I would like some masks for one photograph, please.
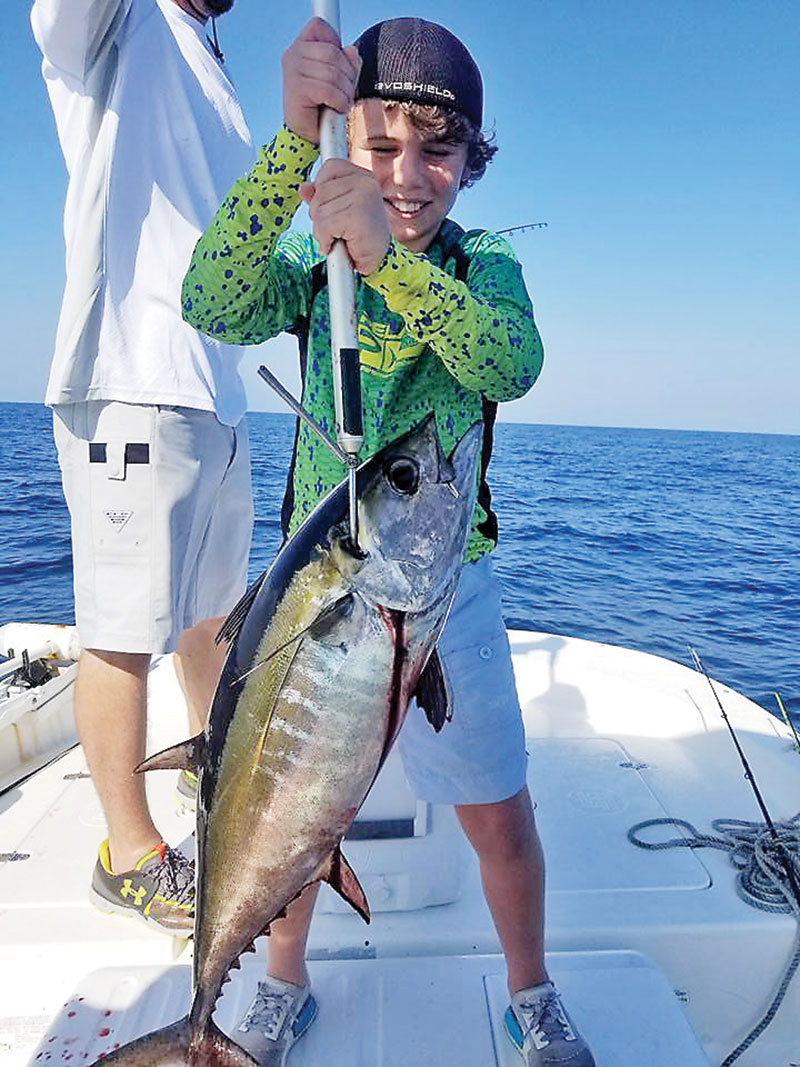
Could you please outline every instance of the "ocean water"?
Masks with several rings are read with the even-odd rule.
[[[790,436],[499,424],[490,477],[502,537],[494,558],[503,584],[507,625],[575,636],[636,648],[688,664],[691,643],[712,675],[775,712],[775,691],[797,717],[800,705],[800,436]],[[73,622],[69,520],[62,496],[49,412],[39,405],[0,403],[0,621]],[[250,568],[252,577],[269,564],[280,543],[279,512],[295,424],[291,416],[256,413],[250,416],[256,522]]]

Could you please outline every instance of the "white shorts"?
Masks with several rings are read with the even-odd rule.
[[[54,407],[54,431],[66,500],[71,513],[76,624],[83,647],[107,651],[159,654],[175,650],[180,633],[205,618],[226,615],[245,589],[253,517],[248,438],[246,419],[233,428],[222,425],[212,413],[188,408],[92,401]]]
[[[515,795],[525,786],[527,766],[524,727],[514,679],[509,643],[502,615],[500,592],[489,556],[464,566],[450,614],[437,648],[452,695],[452,718],[437,735],[413,700],[397,741],[409,784],[420,799],[437,804],[472,804],[495,803]]]

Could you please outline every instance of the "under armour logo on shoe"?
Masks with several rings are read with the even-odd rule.
[[[131,879],[125,879],[120,894],[124,898],[132,897],[135,907],[141,907],[147,893],[146,888],[142,887],[135,889],[133,887],[133,883]]]

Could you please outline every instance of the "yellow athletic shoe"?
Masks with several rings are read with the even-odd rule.
[[[92,879],[90,898],[95,905],[103,911],[137,916],[150,925],[173,935],[188,937],[194,932],[194,863],[181,853],[162,842],[138,862],[132,870],[117,874],[111,871],[108,840],[101,844]]]

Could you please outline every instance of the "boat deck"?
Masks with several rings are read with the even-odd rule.
[[[601,1067],[683,1067],[720,1062],[765,1012],[791,952],[797,930],[794,919],[753,909],[736,897],[729,856],[716,850],[647,852],[631,846],[626,833],[635,822],[667,815],[688,820],[706,834],[715,818],[759,819],[758,810],[706,680],[684,667],[628,650],[548,634],[512,633],[515,668],[530,749],[529,779],[548,863],[548,961],[577,1021],[590,1039]],[[363,884],[375,916],[368,928],[324,886],[310,934],[310,966],[321,1004],[320,1019],[292,1056],[292,1067],[321,1062],[361,1067],[440,1061],[472,1067],[520,1062],[501,1032],[505,999],[502,957],[482,897],[477,867],[449,810],[418,805],[408,792],[397,761],[392,757],[359,818],[373,829],[389,820],[406,827],[402,838],[349,840],[344,850]],[[4,1065],[84,1059],[187,1011],[190,947],[129,920],[101,914],[86,901],[88,878],[105,825],[79,748],[0,797],[0,1048]],[[800,796],[800,761],[782,724],[724,686],[718,689],[775,820],[792,816]],[[800,999],[796,981],[770,1029],[738,1062],[745,1067],[786,1067],[797,1058],[796,1028]],[[154,669],[150,752],[182,738],[182,701],[168,658]],[[166,837],[190,849],[193,820],[175,809],[175,772],[148,775],[150,799]],[[220,1000],[218,1017],[224,1027],[240,1014],[264,965],[262,938]]]
[[[310,973],[321,1008],[318,1019],[292,1053],[291,1067],[374,1065],[378,1067],[405,1067],[409,1064],[465,1064],[519,1067],[520,1058],[501,1029],[507,1001],[503,963],[499,956],[310,962]],[[550,956],[551,973],[574,1008],[575,1021],[590,1040],[598,1063],[618,1067],[707,1067],[708,1061],[662,975],[638,953],[579,953]],[[189,966],[107,968],[87,975],[53,1021],[39,1048],[38,1062],[54,1064],[96,1056],[185,1014],[190,995]],[[234,1027],[245,1011],[262,970],[257,961],[248,961],[226,991],[215,1017],[225,1030]],[[653,1025],[643,1029],[641,1019],[653,1016]]]

